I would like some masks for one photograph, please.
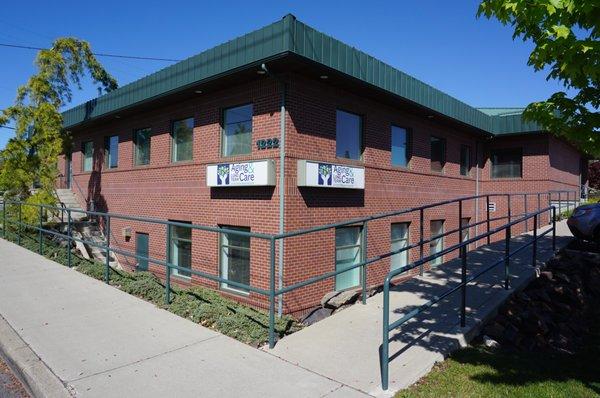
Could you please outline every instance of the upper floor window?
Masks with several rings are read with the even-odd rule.
[[[460,158],[460,174],[464,176],[468,176],[470,174],[471,164],[471,149],[470,147],[466,145],[462,145],[461,147]]]
[[[246,105],[225,109],[224,114],[222,144],[222,155],[227,156],[251,154],[252,148],[252,128],[253,106],[251,103]]]
[[[407,167],[409,160],[409,134],[406,129],[396,126],[392,126],[391,133],[391,151],[392,165],[396,166],[400,166]]]
[[[116,135],[105,138],[105,164],[107,168],[116,168],[118,165],[118,156],[119,136]]]
[[[146,165],[150,163],[150,144],[151,146],[150,137],[151,131],[149,128],[139,129],[134,132],[134,165]]]
[[[360,159],[362,154],[362,120],[361,116],[343,111],[337,109],[336,118],[336,156],[338,157],[352,159]]]
[[[491,178],[518,178],[522,177],[522,148],[511,148],[509,149],[502,149],[492,150],[490,155],[491,163]]]
[[[93,142],[91,141],[87,141],[82,144],[82,170],[85,171],[92,171],[93,167],[93,153],[94,149]]]
[[[171,153],[172,162],[187,161],[193,159],[193,117],[185,119],[174,121],[172,127],[172,155]]]
[[[442,172],[445,164],[446,148],[446,140],[442,138],[431,136],[430,139],[430,150],[431,170],[438,172]]]

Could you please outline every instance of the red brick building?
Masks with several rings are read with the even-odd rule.
[[[475,109],[287,15],[280,21],[209,50],[63,113],[64,121],[74,140],[73,152],[61,160],[60,168],[72,179],[70,186],[83,206],[96,210],[271,234],[290,231],[471,195],[562,190],[578,191],[584,181],[581,152],[521,118],[521,109]],[[112,219],[111,244],[124,250],[143,252],[147,245],[150,257],[163,260],[168,256],[172,263],[268,290],[269,276],[269,241],[174,227],[168,235],[165,225]],[[419,241],[419,212],[369,222],[367,235],[359,226],[334,229],[285,239],[281,261],[284,287],[363,258]],[[361,283],[358,269],[285,294],[282,311],[296,313],[311,307],[329,290],[350,288]],[[171,279],[181,284],[202,283],[242,301],[264,307],[267,298],[180,271],[174,271]],[[457,204],[432,209],[425,214],[424,238],[459,227]],[[464,202],[463,217],[468,224],[485,219],[485,201]],[[367,268],[367,285],[380,284],[392,265],[388,258]],[[393,258],[394,267],[419,258],[419,250],[411,250],[407,257],[400,255]],[[123,257],[120,263],[131,268],[146,268],[146,263]],[[524,200],[513,201],[513,215],[525,212]],[[506,210],[505,198],[493,199],[499,214]],[[439,245],[457,244],[458,235],[447,235]],[[164,277],[164,267],[150,264],[149,269]],[[529,197],[528,211],[537,208],[535,195]],[[123,238],[123,231],[131,231],[131,239]],[[547,206],[548,200],[544,195],[541,206]]]

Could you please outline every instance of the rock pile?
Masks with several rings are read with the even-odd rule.
[[[529,351],[550,351],[573,352],[588,331],[589,321],[586,317],[594,306],[600,304],[600,254],[574,250],[565,249],[549,261],[536,279],[523,291],[515,295],[502,306],[497,316],[484,329],[483,333],[506,347]]]

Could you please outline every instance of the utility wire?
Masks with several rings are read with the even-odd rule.
[[[16,130],[16,128],[8,126],[0,126],[0,128],[10,129],[12,130]]]
[[[115,54],[103,53],[93,53],[94,55],[103,57],[122,58],[126,59],[147,60],[159,61],[174,62],[178,62],[182,60],[178,59],[160,58],[153,57],[131,56]],[[37,47],[31,46],[19,45],[4,43],[0,43],[0,46],[4,47],[24,49],[35,50],[47,50],[47,48]]]

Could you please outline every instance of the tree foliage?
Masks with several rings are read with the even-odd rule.
[[[538,123],[546,129],[576,145],[591,155],[600,154],[600,115],[598,111],[600,106],[600,2],[596,0],[485,0],[479,5],[478,16],[495,17],[504,25],[511,25],[514,29],[513,39],[520,38],[525,41],[532,40],[534,47],[527,63],[537,71],[548,70],[547,79],[556,79],[563,83],[566,90],[573,90],[574,94],[570,96],[564,91],[556,92],[546,100],[529,104],[524,113],[524,118]]]
[[[54,185],[58,174],[58,158],[70,141],[68,135],[63,129],[63,121],[60,109],[72,100],[72,85],[81,90],[81,80],[88,75],[97,86],[99,93],[111,91],[117,88],[116,80],[106,71],[94,56],[88,43],[75,38],[58,38],[50,48],[38,52],[35,62],[37,73],[29,78],[26,84],[18,88],[15,103],[0,113],[0,126],[13,121],[15,126],[15,137],[9,140],[4,150],[0,151],[0,191],[6,191],[5,196],[44,203],[52,201]],[[38,187],[35,195],[31,197],[31,189],[34,185]]]

